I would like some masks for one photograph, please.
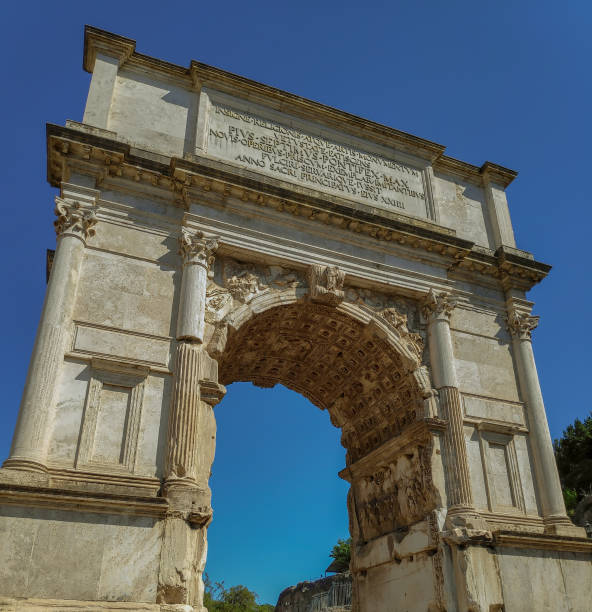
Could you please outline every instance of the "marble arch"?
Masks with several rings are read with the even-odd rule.
[[[56,248],[10,453],[0,471],[0,610],[136,610],[160,612],[203,612],[203,573],[207,551],[207,530],[213,515],[209,476],[215,449],[215,407],[232,381],[249,380],[264,386],[280,382],[308,397],[340,427],[348,460],[339,475],[351,483],[347,505],[353,542],[352,569],[355,612],[510,612],[539,609],[583,612],[589,609],[592,543],[566,515],[534,359],[531,336],[538,322],[526,293],[551,270],[515,244],[506,191],[517,173],[489,161],[479,167],[447,156],[443,146],[196,62],[184,68],[136,52],[133,40],[90,27],[85,28],[84,67],[92,76],[83,120],[47,126],[48,183],[55,188]]]

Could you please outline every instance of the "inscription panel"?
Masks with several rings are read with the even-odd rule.
[[[425,169],[369,150],[373,146],[368,142],[368,150],[362,148],[363,142],[332,130],[260,107],[250,106],[248,111],[240,108],[240,101],[224,96],[219,99],[210,97],[207,122],[204,135],[204,147],[209,155],[280,179],[364,203],[386,210],[425,218],[429,216],[430,205],[426,187],[427,178]]]

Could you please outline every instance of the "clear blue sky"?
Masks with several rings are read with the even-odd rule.
[[[0,460],[7,456],[45,287],[45,249],[56,244],[52,228],[54,190],[45,183],[45,122],[63,124],[67,118],[81,120],[90,76],[81,70],[83,25],[87,23],[136,39],[138,51],[184,65],[193,58],[446,145],[448,154],[477,165],[488,159],[521,172],[508,194],[518,245],[554,267],[549,278],[530,293],[542,322],[534,335],[536,355],[553,436],[590,409],[588,381],[592,338],[590,315],[590,208],[591,3],[582,1],[393,1],[205,2],[145,1],[56,2],[4,2],[2,8],[2,160],[4,273],[0,309],[4,326],[0,363],[3,381],[0,420]],[[345,457],[328,417],[292,392],[234,385],[218,409],[218,451],[213,478],[215,517],[210,533],[209,574],[229,584],[244,583],[273,604],[282,587],[320,574],[328,562],[327,551],[339,536],[346,536],[345,486],[336,475]]]

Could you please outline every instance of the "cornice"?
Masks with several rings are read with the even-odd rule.
[[[528,252],[502,247],[497,252],[475,245],[472,241],[458,237],[453,229],[442,227],[428,220],[415,218],[370,207],[335,196],[326,195],[298,186],[287,186],[281,181],[204,157],[193,156],[189,159],[163,156],[135,149],[130,145],[108,137],[76,128],[47,124],[48,182],[58,188],[63,181],[68,181],[72,169],[95,177],[98,186],[108,179],[121,180],[133,184],[155,187],[171,194],[171,203],[178,207],[188,209],[192,201],[215,200],[222,205],[230,198],[307,219],[409,248],[423,250],[442,257],[444,265],[453,273],[477,274],[493,278],[502,283],[504,289],[515,288],[527,290],[546,276],[551,266],[537,262]]]
[[[44,487],[4,483],[0,483],[0,499],[4,505],[22,505],[64,510],[72,510],[113,514],[120,514],[146,516],[157,518],[164,518],[168,510],[168,503],[166,499],[157,497],[145,497],[81,491],[52,487]]]
[[[344,132],[373,141],[384,146],[396,148],[432,162],[436,168],[443,169],[482,185],[486,171],[493,181],[507,186],[518,173],[489,162],[479,167],[444,155],[445,146],[314,101],[212,66],[193,60],[185,67],[134,51],[137,41],[86,25],[85,30],[84,58],[83,67],[91,73],[97,48],[119,59],[121,65],[125,63],[178,80],[184,81],[187,88],[198,90],[204,86],[247,99],[310,120],[322,123]]]
[[[588,538],[583,538],[551,535],[535,533],[523,533],[505,530],[501,530],[493,533],[493,545],[502,547],[523,548],[590,553],[592,552],[592,540]]]
[[[117,35],[86,25],[84,32],[83,69],[88,72],[93,73],[97,52],[101,52],[105,54],[118,59],[120,67],[135,52],[136,41],[122,36]]]
[[[480,167],[480,172],[483,176],[485,181],[498,184],[504,187],[504,189],[515,179],[518,174],[517,172],[492,162],[487,161]]]

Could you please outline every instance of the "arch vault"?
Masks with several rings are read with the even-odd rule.
[[[444,156],[444,147],[193,61],[187,69],[135,52],[135,41],[89,27],[85,31],[84,68],[93,74],[83,121],[47,126],[48,180],[56,189],[56,249],[11,451],[0,472],[0,610],[138,610],[202,612],[208,525],[213,518],[209,477],[215,449],[215,407],[232,381],[250,381],[261,386],[286,385],[328,412],[348,453],[340,476],[349,482],[348,509],[352,539],[353,606],[356,611],[476,612],[589,609],[592,543],[566,516],[532,350],[531,333],[538,323],[525,294],[550,268],[516,247],[505,192],[516,173],[488,161],[481,168]],[[533,575],[545,578],[532,589]]]

